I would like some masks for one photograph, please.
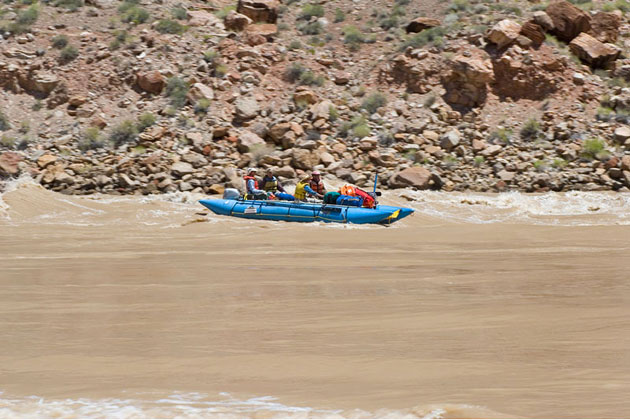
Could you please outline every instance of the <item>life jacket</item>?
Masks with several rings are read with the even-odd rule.
[[[322,196],[325,192],[325,190],[323,182],[320,179],[319,183],[318,181],[311,180],[309,184],[312,189],[319,194],[322,194]]]
[[[254,187],[255,189],[259,189],[258,184],[258,182],[255,177],[250,176],[246,175],[245,177],[244,175],[245,184],[247,192],[251,192],[248,189],[248,185],[247,185],[249,180],[254,180]]]
[[[342,195],[350,196],[361,197],[363,201],[362,206],[368,208],[374,208],[376,205],[376,200],[368,193],[364,191],[357,187],[350,185],[343,185],[339,191]]]
[[[350,196],[354,196],[356,195],[355,191],[355,187],[354,187],[350,185],[345,185],[340,188],[339,193],[343,195]]]
[[[306,193],[305,186],[309,184],[306,182],[299,182],[296,186],[294,194],[295,199],[298,200],[306,200]]]
[[[273,178],[269,179],[265,177],[262,181],[264,182],[262,185],[262,189],[266,191],[275,192],[278,190],[278,182],[276,178],[277,177],[271,177]]]

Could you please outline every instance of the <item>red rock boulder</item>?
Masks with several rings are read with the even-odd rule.
[[[579,36],[572,40],[569,45],[570,51],[583,61],[595,68],[597,67],[604,68],[613,62],[619,57],[621,50],[616,46],[612,44],[605,44],[590,35],[586,33],[581,33]]]
[[[409,23],[406,28],[406,33],[417,33],[422,31],[428,29],[435,27],[440,26],[441,22],[436,19],[425,17],[418,17]]]
[[[136,78],[137,84],[142,90],[150,93],[157,94],[161,93],[166,85],[166,79],[162,74],[157,71],[153,71],[149,72],[143,73],[140,72],[136,74]]]
[[[267,23],[276,23],[278,16],[278,8],[280,3],[276,0],[239,0],[237,6],[237,12],[251,18],[256,23],[260,22]]]
[[[551,19],[554,25],[552,33],[565,42],[569,42],[583,32],[587,32],[591,30],[591,19],[590,15],[567,1],[564,0],[552,3],[547,7],[546,12]]]

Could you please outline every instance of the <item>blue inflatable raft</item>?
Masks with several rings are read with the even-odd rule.
[[[314,221],[360,224],[374,223],[379,224],[390,224],[403,218],[413,213],[414,209],[380,205],[373,209],[338,205],[314,203],[255,200],[211,199],[204,199],[199,202],[207,208],[217,214],[252,219],[261,219],[279,221],[310,222]]]

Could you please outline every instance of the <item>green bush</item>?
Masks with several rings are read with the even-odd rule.
[[[320,22],[316,21],[315,22],[305,23],[298,26],[298,29],[302,34],[307,35],[314,35],[321,34],[323,31],[323,26]]]
[[[137,126],[139,132],[143,131],[147,128],[155,124],[156,120],[156,119],[155,115],[149,112],[145,112],[139,116]]]
[[[584,141],[582,149],[582,157],[590,160],[595,159],[600,159],[604,158],[608,154],[605,149],[606,145],[605,141],[599,138],[591,138]]]
[[[303,85],[316,86],[321,86],[325,83],[325,79],[322,75],[317,75],[310,70],[307,70],[301,74],[299,78],[299,84]]]
[[[145,9],[137,6],[129,7],[125,12],[122,13],[121,20],[127,23],[140,24],[148,21],[150,16],[149,12]]]
[[[227,73],[228,69],[226,65],[224,64],[218,64],[214,69],[214,76],[220,78],[224,77]]]
[[[339,113],[337,109],[334,106],[330,106],[329,109],[329,121],[332,122],[336,121],[339,117]]]
[[[62,63],[68,63],[72,61],[78,57],[79,56],[79,52],[76,47],[75,47],[71,45],[67,45],[66,47],[61,50],[59,58]]]
[[[234,5],[228,5],[230,6],[226,6],[219,10],[220,11],[215,12],[215,16],[216,16],[220,19],[224,19],[229,13],[231,11],[236,10],[236,6]]]
[[[305,4],[302,8],[299,18],[309,20],[313,17],[324,17],[324,9],[322,5],[316,4]]]
[[[443,37],[447,31],[445,28],[439,27],[434,27],[413,35],[408,38],[402,45],[401,49],[403,50],[410,46],[413,48],[420,48],[429,45],[437,47],[441,47],[444,43]]]
[[[221,57],[219,52],[214,51],[210,50],[203,53],[203,60],[208,63],[213,67],[217,65],[218,64]]]
[[[130,38],[131,38],[126,30],[121,30],[123,31],[115,31],[114,34],[114,39],[110,42],[109,47],[110,50],[115,50],[119,48],[130,40]]]
[[[476,156],[474,159],[474,166],[477,167],[481,166],[485,161],[485,158],[482,156]]]
[[[365,109],[371,114],[377,111],[377,109],[385,105],[387,102],[385,95],[379,92],[374,92],[364,99],[361,104],[361,108]]]
[[[187,27],[175,21],[168,19],[161,19],[156,26],[156,30],[161,33],[175,34],[180,35],[187,30]]]
[[[84,1],[82,0],[55,0],[53,3],[54,6],[64,8],[68,10],[73,12],[84,6]]]
[[[340,126],[339,131],[339,135],[343,137],[347,137],[351,132],[354,136],[362,138],[369,135],[371,131],[370,130],[364,117],[359,115],[355,117],[349,122],[345,122]]]
[[[537,138],[540,132],[541,127],[539,121],[534,118],[529,118],[524,124],[520,132],[521,138],[531,140]]]
[[[538,160],[533,163],[533,165],[535,170],[539,172],[541,172],[547,169],[547,163],[543,160]]]
[[[353,128],[353,134],[355,137],[362,138],[366,137],[370,135],[371,131],[368,125],[366,124],[361,124],[354,127]]]
[[[67,36],[63,35],[56,35],[51,39],[51,43],[54,48],[58,49],[62,49],[67,46],[69,41]]]
[[[133,142],[137,140],[138,130],[136,126],[133,122],[134,121],[126,120],[120,124],[113,128],[109,136],[109,140],[117,147],[121,145]]]
[[[39,8],[36,3],[28,8],[19,12],[17,17],[16,22],[19,25],[29,26],[33,24],[37,21],[39,14]]]
[[[180,20],[186,20],[187,18],[187,10],[188,9],[184,8],[181,4],[171,9],[171,13],[174,18]]]
[[[509,144],[511,140],[513,133],[511,129],[501,127],[491,133],[490,135],[490,139],[491,141],[498,140],[503,144]]]
[[[390,15],[381,19],[379,22],[379,25],[382,29],[387,30],[398,26],[399,22],[398,21],[398,17],[394,15]]]
[[[296,39],[292,41],[291,42],[288,47],[288,49],[293,50],[297,50],[302,48],[302,45],[300,41]]]
[[[105,142],[100,131],[98,127],[90,127],[82,134],[78,142],[78,148],[83,151],[91,150],[105,147]]]
[[[180,108],[186,104],[189,87],[188,83],[179,77],[173,76],[168,79],[166,89],[166,94],[169,98],[172,106]]]
[[[194,106],[194,113],[197,114],[206,114],[211,104],[209,99],[204,98],[200,98]]]
[[[557,169],[561,169],[565,167],[567,164],[567,163],[564,159],[560,158],[553,159],[552,166]]]
[[[43,104],[41,100],[37,99],[35,103],[33,105],[31,109],[34,111],[38,111],[42,109],[43,108]]]
[[[303,73],[307,71],[307,70],[302,64],[295,62],[294,62],[286,69],[285,73],[285,77],[288,81],[293,82],[294,82],[298,81]]]
[[[0,110],[0,131],[5,131],[10,129],[11,127],[8,117],[2,112]]]
[[[344,43],[349,45],[348,46],[351,51],[355,51],[359,49],[360,44],[365,43],[366,39],[364,35],[357,27],[352,25],[348,25],[343,29],[344,37]]]
[[[468,0],[454,0],[449,7],[450,10],[457,12],[463,12],[467,10],[470,6],[470,4]]]
[[[334,21],[335,23],[339,23],[345,21],[345,15],[343,11],[340,8],[336,8],[335,11]]]

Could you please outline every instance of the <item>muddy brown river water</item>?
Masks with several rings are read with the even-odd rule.
[[[448,194],[403,191],[386,193],[383,202],[416,207],[418,213],[389,228],[238,220],[207,214],[191,195],[151,197],[70,197],[47,191],[28,181],[14,182],[0,197],[0,417],[282,417],[313,418],[364,417],[555,417],[628,417],[630,404],[630,195],[597,193],[549,194],[540,196]]]

